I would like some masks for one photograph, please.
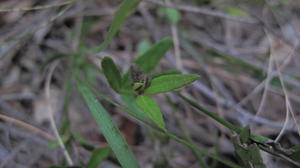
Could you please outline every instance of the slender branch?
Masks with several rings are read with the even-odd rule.
[[[47,111],[49,115],[49,120],[52,128],[54,132],[55,136],[58,141],[59,145],[62,149],[65,157],[69,165],[72,166],[73,164],[73,162],[64,144],[60,135],[59,136],[58,128],[56,126],[53,114],[53,110],[51,105],[50,102],[51,102],[50,99],[51,95],[50,94],[50,85],[53,73],[58,63],[59,62],[56,62],[51,65],[51,66],[47,77],[45,87],[45,91],[46,99],[48,100],[47,107]]]
[[[5,120],[5,121],[13,123],[13,124],[23,128],[40,136],[50,141],[54,141],[55,139],[56,138],[42,130],[41,129],[31,125],[25,122],[8,116],[1,114],[0,115],[0,119]]]

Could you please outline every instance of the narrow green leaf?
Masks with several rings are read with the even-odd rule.
[[[250,157],[249,161],[251,161],[251,163],[255,166],[254,167],[261,168],[266,168],[266,165],[264,163],[260,153],[259,146],[258,148],[257,144],[253,143],[255,144],[251,144],[249,147],[249,153]],[[252,168],[253,166],[251,167]]]
[[[77,133],[76,132],[72,132],[72,137],[85,149],[89,151],[93,151],[95,148],[92,144],[88,142],[85,138],[81,136]]]
[[[251,136],[251,140],[253,140],[255,142],[262,143],[262,144],[267,142],[271,140],[270,139],[264,136],[253,134],[251,134],[250,138]]]
[[[100,129],[108,143],[111,147],[113,151],[123,168],[139,168],[138,162],[121,134],[119,130],[115,125],[108,113],[96,98],[90,89],[88,85],[78,78],[77,81],[77,86],[79,91],[83,97],[92,114],[98,125]]]
[[[291,153],[290,158],[292,158],[294,160],[298,161],[299,163],[300,159],[300,145],[297,145],[291,148],[292,152],[292,155]]]
[[[106,36],[103,43],[101,44],[100,48],[97,49],[93,52],[100,52],[106,49],[113,38],[119,30],[126,20],[133,12],[137,5],[139,4],[140,0],[124,0],[119,7],[116,13],[115,14],[114,18],[107,35]]]
[[[258,146],[255,143],[251,144],[245,144],[240,141],[241,139],[240,135],[236,135],[232,137],[232,141],[234,145],[236,155],[239,160],[243,165],[246,168],[251,168],[255,167],[260,168],[265,168]]]
[[[181,15],[179,11],[173,8],[167,8],[166,10],[166,14],[168,18],[171,22],[171,23],[175,25],[176,24],[178,23],[181,17]]]
[[[183,86],[188,84],[191,83],[199,78],[199,75],[193,74],[176,74],[174,75],[166,75],[160,76],[156,78],[152,79],[151,84],[145,91],[144,94],[147,95],[156,94],[171,91],[178,88],[183,87]]]
[[[241,127],[240,129],[239,127],[234,125],[228,121],[221,117],[217,114],[216,114],[209,110],[205,108],[200,105],[195,101],[184,96],[180,94],[179,95],[180,99],[181,98],[195,108],[204,113],[218,122],[230,130],[235,132],[238,133],[241,131]]]
[[[151,77],[150,75],[151,79],[157,78],[157,77],[165,75],[172,75],[177,74],[181,74],[183,73],[179,70],[175,69],[170,69],[172,70],[162,71],[164,72],[159,72],[152,74],[151,73]]]
[[[289,3],[289,0],[278,0],[282,3],[287,4]]]
[[[241,167],[232,162],[222,158],[219,156],[213,153],[211,153],[204,149],[194,144],[187,140],[182,139],[167,131],[165,131],[164,134],[165,134],[172,139],[188,147],[193,150],[195,150],[201,154],[203,154],[203,155],[211,158],[220,162],[229,167],[234,168],[241,168]],[[136,117],[133,113],[135,112],[132,112],[133,110],[129,108],[129,110],[115,102],[105,95],[103,95],[99,96],[103,98],[103,100],[104,100],[113,105],[119,109],[129,113],[129,114],[133,116],[137,119],[141,121],[148,126],[156,130],[161,131],[160,129],[151,123],[148,122],[142,118],[140,118]],[[100,94],[98,91],[97,94]]]
[[[101,147],[103,148],[98,148],[93,151],[92,156],[91,156],[87,165],[87,168],[97,168],[98,164],[99,166],[103,160],[108,157],[109,154],[111,150],[110,151],[110,147]]]
[[[146,119],[147,117],[143,111],[142,110],[137,104],[135,100],[135,97],[131,95],[121,95],[121,99],[127,106],[132,112],[132,114],[133,114],[135,118],[142,119]]]
[[[246,18],[250,17],[248,13],[241,9],[234,7],[226,7],[222,9],[224,10],[224,12],[229,14],[230,15],[238,17]]]
[[[207,109],[203,107],[193,100],[186,97],[180,94],[178,94],[180,98],[181,98],[188,103],[198,110],[204,113],[218,122],[230,130],[236,132],[236,133],[240,133],[242,129],[240,127],[236,126],[230,122],[216,114]],[[270,139],[266,137],[260,135],[252,134],[251,133],[250,138],[255,142],[260,143],[262,144],[267,142],[271,140]]]
[[[249,126],[244,127],[246,128],[241,129],[241,131],[239,135],[240,135],[241,143],[248,143],[249,139],[251,135],[250,128]]]
[[[136,98],[136,102],[138,106],[142,109],[151,120],[155,122],[158,126],[164,130],[165,130],[165,125],[163,117],[159,106],[153,99],[148,96],[141,95]]]
[[[49,143],[48,143],[47,147],[48,145],[48,148],[52,149],[58,147],[59,145],[59,144],[58,140],[54,140],[56,141],[53,141]],[[70,135],[66,134],[66,135],[61,136],[62,141],[65,145],[70,139]]]
[[[137,49],[138,55],[142,55],[143,54],[150,48],[151,48],[151,44],[149,40],[147,39],[143,39],[145,40],[140,41],[137,47]]]
[[[113,89],[117,92],[119,92],[122,84],[122,78],[120,73],[116,65],[115,65],[113,60],[109,57],[104,57],[102,60],[101,65],[105,76],[108,82],[112,89]]]
[[[165,133],[171,138],[182,144],[186,145],[188,147],[193,150],[195,150],[201,154],[202,154],[209,157],[222,163],[225,165],[226,165],[231,168],[242,168],[241,166],[234,164],[236,163],[231,163],[233,162],[227,160],[220,157],[214,153],[211,153],[204,149],[203,149],[200,147],[186,140],[180,138],[169,132]]]
[[[169,38],[164,38],[155,44],[135,60],[135,64],[145,73],[148,73],[152,70],[152,68],[153,70],[160,60],[166,53],[168,51],[172,45],[172,40]]]

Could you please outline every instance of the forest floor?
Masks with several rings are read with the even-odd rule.
[[[169,1],[143,0],[135,11],[128,19],[104,52],[82,55],[83,51],[88,51],[102,43],[120,2],[119,0],[80,0],[72,1],[50,0],[43,1],[33,0],[2,0],[0,4],[0,168],[47,167],[51,165],[64,165],[62,149],[54,144],[55,136],[49,120],[49,112],[46,107],[51,104],[56,126],[62,131],[68,120],[67,132],[76,133],[95,146],[105,146],[106,142],[100,132],[94,119],[76,89],[76,85],[70,79],[71,63],[67,58],[71,55],[77,55],[91,64],[82,65],[88,76],[94,79],[94,87],[101,93],[120,103],[119,98],[108,85],[100,70],[100,61],[103,56],[111,56],[123,73],[127,71],[136,57],[150,45],[166,37],[173,39],[173,47],[161,61],[156,71],[177,69],[185,73],[199,74],[201,78],[192,84],[185,87],[182,91],[208,109],[239,126],[250,126],[252,132],[278,141],[284,149],[300,144],[300,54],[300,0],[261,0],[253,1],[215,0],[189,1],[177,0]],[[152,130],[106,101],[101,101],[115,121],[143,167],[148,168],[154,167],[193,168],[201,167],[192,151],[177,142],[165,140],[155,134]],[[234,162],[234,150],[231,140],[232,132],[196,110],[174,94],[168,93],[153,97],[160,105],[164,116],[167,128],[177,136],[190,138],[194,143]],[[75,164],[87,162],[91,153],[80,145],[78,141],[70,140],[68,147],[71,152],[71,157]],[[296,167],[291,162],[262,152],[262,156],[267,167]],[[50,67],[55,61],[57,65],[50,84],[51,97],[47,97],[45,86]],[[166,7],[171,7],[181,14],[179,20],[175,25],[166,13]],[[112,156],[101,164],[105,168],[121,167]],[[221,167],[211,159],[204,157],[205,161],[213,167]],[[44,6],[39,9],[29,9],[37,6]],[[6,11],[3,9],[20,9]]]

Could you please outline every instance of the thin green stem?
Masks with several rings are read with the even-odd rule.
[[[237,133],[241,131],[241,128],[238,127],[234,125],[226,120],[222,118],[216,114],[206,109],[199,105],[194,101],[186,97],[179,93],[178,94],[181,98],[187,102],[195,108],[203,112],[212,118],[217,121],[221,124],[226,127],[232,131],[237,132]]]
[[[180,143],[185,145],[191,149],[194,150],[198,150],[196,151],[206,156],[211,157],[211,158],[216,160],[230,167],[235,168],[241,168],[241,167],[235,164],[220,157],[212,153],[208,152],[205,150],[197,146],[192,143],[191,143],[186,140],[180,138],[169,132],[166,132],[167,136],[175,140]]]
[[[160,129],[160,128],[153,124],[143,119],[139,118],[136,118],[139,120],[143,122],[143,123],[157,131],[161,132],[165,134],[170,138],[171,138],[180,143],[188,147],[193,150],[198,152],[203,155],[207,156],[220,162],[232,168],[241,168],[241,167],[231,162],[220,157],[215,154],[208,152],[205,150],[190,142],[189,141],[178,137],[172,133],[168,131]],[[105,95],[100,93],[99,91],[95,91],[95,89],[93,89],[98,96],[108,102],[120,109],[130,114],[135,117],[135,116],[131,114],[134,114],[130,109],[126,108],[119,104],[115,102]]]

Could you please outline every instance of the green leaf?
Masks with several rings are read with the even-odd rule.
[[[289,0],[278,0],[282,3],[287,4],[289,3]]]
[[[259,143],[265,143],[269,141],[270,141],[270,139],[264,136],[253,134],[251,134],[251,140],[252,140]]]
[[[52,165],[47,168],[85,168],[82,166],[62,166]]]
[[[260,153],[259,146],[258,148],[257,144],[251,144],[249,147],[249,153],[250,157],[249,161],[251,161],[251,163],[255,166],[254,167],[261,168],[266,168],[265,163],[264,165],[263,160]],[[252,168],[253,166],[251,167]]]
[[[116,65],[115,65],[113,60],[109,57],[104,57],[101,63],[104,74],[111,88],[115,90],[117,92],[119,92],[121,88],[122,84],[122,78],[120,73]]]
[[[248,142],[251,134],[250,129],[249,125],[248,127],[247,125],[246,127],[242,129],[239,135],[240,135],[241,143],[244,144]]]
[[[229,129],[229,130],[234,131],[234,132],[239,133],[241,129],[237,126],[233,125],[232,123],[221,117],[217,114],[203,107],[195,101],[184,96],[180,94],[178,94],[180,98],[181,98],[196,109],[202,112],[218,122],[219,123]]]
[[[155,44],[135,60],[135,64],[145,73],[148,73],[152,70],[152,68],[153,70],[160,60],[166,53],[170,48],[172,45],[172,40],[169,38],[164,38]]]
[[[47,147],[51,149],[55,148],[59,146],[59,144],[58,140],[54,140],[56,141],[51,141],[53,142],[48,143]],[[61,136],[61,139],[64,144],[66,144],[70,139],[70,135],[68,134]]]
[[[75,132],[72,132],[72,137],[85,149],[89,151],[93,151],[95,148],[92,144],[87,141],[86,139]]]
[[[104,40],[104,41],[99,48],[95,48],[93,52],[93,53],[97,53],[102,51],[106,49],[113,38],[119,30],[126,20],[133,12],[137,5],[139,4],[140,0],[123,0],[123,1],[116,12],[111,26]]]
[[[101,148],[98,148],[93,151],[92,156],[91,156],[87,165],[87,168],[97,168],[98,164],[99,166],[103,160],[108,157],[109,154],[111,150],[110,151],[110,147],[105,147]]]
[[[155,122],[158,126],[164,130],[165,130],[165,125],[161,111],[159,106],[153,99],[148,96],[141,95],[136,98],[136,102],[138,106],[142,109],[151,120]]]
[[[147,117],[140,107],[137,105],[135,97],[131,95],[121,95],[121,99],[128,107],[132,112],[135,118],[142,119],[146,119]]]
[[[291,153],[290,158],[294,159],[292,160],[300,161],[300,145],[297,145],[291,148],[292,152],[292,155]]]
[[[175,25],[176,24],[178,23],[181,17],[181,15],[179,11],[173,8],[167,8],[166,10],[166,14],[168,18],[171,22],[171,23]]]
[[[183,73],[179,70],[175,69],[170,69],[172,70],[162,71],[164,72],[159,72],[152,74],[151,73],[151,77],[150,75],[151,79],[157,78],[157,77],[165,75],[172,75],[177,74],[181,74]]]
[[[151,49],[151,42],[150,44],[149,40],[145,39],[141,41],[140,41],[137,47],[137,51],[139,55],[141,55],[145,53],[150,47]]]
[[[241,144],[240,137],[241,136],[236,135],[232,137],[232,141],[234,145],[236,155],[239,160],[243,165],[246,168],[250,168],[255,167],[260,168],[264,168],[266,167],[263,162],[258,146],[255,144]]]
[[[192,106],[198,110],[202,112],[215,120],[219,123],[227,128],[232,131],[238,133],[240,133],[242,129],[240,127],[236,126],[230,122],[221,117],[215,113],[205,108],[200,105],[195,101],[184,96],[180,94],[178,94],[180,98],[181,98],[191,105]],[[268,138],[260,135],[252,134],[251,133],[250,137],[252,141],[263,144],[264,143],[268,142],[271,140]]]
[[[183,86],[188,84],[191,83],[199,78],[199,75],[193,74],[177,74],[173,75],[166,75],[160,76],[156,78],[152,79],[150,86],[146,89],[144,93],[145,95],[149,95],[161,93],[171,91],[178,88],[183,87]]]
[[[98,125],[100,129],[108,143],[111,147],[113,151],[120,163],[123,168],[139,168],[138,162],[121,134],[119,130],[115,125],[108,113],[96,98],[90,89],[88,85],[81,80],[82,79],[77,78],[77,86],[79,91],[83,97],[92,114]]]
[[[228,14],[233,16],[245,18],[250,17],[249,14],[241,9],[234,7],[226,7],[222,10],[224,10],[224,12]]]

